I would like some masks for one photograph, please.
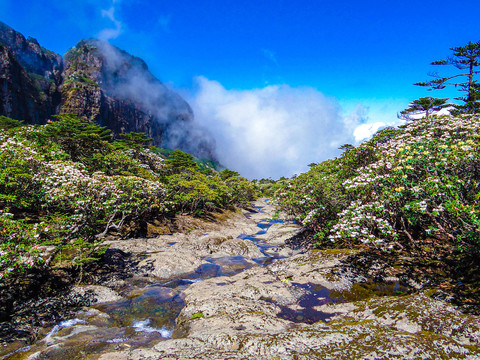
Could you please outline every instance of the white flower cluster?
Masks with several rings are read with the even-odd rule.
[[[380,243],[385,241],[384,237],[395,238],[395,231],[392,225],[382,217],[388,212],[382,204],[375,202],[364,204],[359,200],[353,202],[344,210],[339,215],[339,221],[333,227],[330,233],[329,240],[334,241],[341,239],[348,239],[365,243]],[[382,238],[377,237],[382,235]]]
[[[145,205],[152,201],[157,201],[163,199],[165,191],[160,183],[133,176],[107,176],[101,172],[97,172],[91,175],[87,173],[83,164],[69,161],[53,161],[44,164],[44,169],[35,176],[34,180],[41,184],[46,194],[46,203],[53,206],[60,206],[67,210],[75,209],[76,213],[81,213],[88,205],[91,210],[104,211],[108,213],[119,210],[131,212],[141,205]]]
[[[350,204],[339,216],[338,222],[330,232],[330,240],[348,239],[359,240],[365,243],[374,241],[378,244],[379,240],[395,239],[398,235],[393,225],[388,220],[394,212],[386,210],[375,200],[381,198],[387,206],[402,206],[401,201],[406,199],[406,193],[415,200],[404,206],[403,209],[425,215],[431,210],[434,217],[446,211],[442,203],[447,194],[454,194],[459,191],[458,187],[466,184],[462,178],[455,179],[454,173],[462,158],[479,159],[480,139],[480,122],[477,118],[466,117],[460,118],[445,117],[433,120],[435,125],[424,120],[419,120],[406,125],[398,135],[379,145],[377,149],[379,160],[356,170],[358,175],[344,182],[343,187],[358,199]],[[432,165],[441,166],[438,174]],[[441,171],[449,176],[443,177]]]

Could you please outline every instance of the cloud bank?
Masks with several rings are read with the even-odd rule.
[[[143,60],[132,55],[104,41],[94,41],[95,46],[100,50],[103,60],[104,72],[102,76],[102,87],[108,95],[124,100],[128,103],[133,103],[145,114],[145,118],[153,117],[155,123],[151,123],[153,134],[162,134],[161,139],[153,136],[156,141],[162,146],[173,149],[178,148],[199,157],[212,158],[215,147],[215,143],[211,136],[195,122],[192,121],[193,117],[192,110],[189,105],[181,96],[154,77]]]
[[[191,102],[197,121],[211,133],[216,141],[218,157],[221,163],[249,178],[276,178],[298,174],[308,169],[308,164],[337,156],[342,152],[338,149],[342,144],[355,142],[354,130],[360,124],[365,122],[365,109],[359,107],[351,114],[347,116],[342,115],[342,110],[335,99],[324,96],[321,92],[309,87],[291,87],[287,85],[268,86],[262,89],[244,90],[227,90],[219,82],[210,80],[204,77],[195,78],[198,89]]]

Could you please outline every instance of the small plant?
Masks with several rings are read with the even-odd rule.
[[[191,317],[191,320],[199,318],[203,318],[205,317],[203,313],[204,312],[198,312],[194,313]]]

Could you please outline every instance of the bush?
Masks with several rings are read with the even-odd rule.
[[[456,242],[461,249],[477,252],[480,248],[480,208],[479,204],[480,146],[479,123],[476,117],[442,117],[417,120],[397,130],[389,129],[381,132],[371,140],[355,148],[350,146],[340,158],[324,162],[289,182],[276,193],[276,200],[283,210],[296,216],[299,221],[321,232],[319,238],[341,245],[363,245],[384,249],[388,249],[418,246],[422,239],[431,238],[439,240]]]
[[[61,254],[64,249],[73,254],[69,260],[74,266],[94,258],[98,252],[105,250],[100,245],[103,236],[112,228],[121,231],[125,223],[134,224],[140,229],[148,219],[173,215],[178,212],[195,214],[245,203],[253,198],[255,192],[250,182],[233,172],[224,180],[212,170],[208,174],[202,173],[192,155],[175,150],[167,161],[157,154],[158,150],[146,145],[151,139],[140,133],[125,134],[122,141],[111,142],[111,136],[104,128],[69,114],[64,114],[42,126],[21,126],[21,122],[4,117],[0,119],[0,278],[24,272],[33,266],[48,266],[56,254]],[[53,251],[46,251],[46,245],[55,247]]]

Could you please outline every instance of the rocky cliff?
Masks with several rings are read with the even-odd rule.
[[[22,35],[0,21],[0,91],[1,101],[0,115],[24,120],[28,123],[44,123],[49,116],[58,112],[60,101],[60,93],[59,88],[62,81],[62,57],[41,47],[35,39],[31,38],[27,39]]]
[[[2,101],[0,115],[24,120],[28,123],[41,124],[53,115],[61,113],[72,113],[111,129],[115,135],[127,132],[144,132],[154,139],[154,144],[173,149],[178,148],[203,158],[214,159],[214,143],[204,131],[196,127],[193,121],[193,113],[187,102],[176,93],[168,88],[151,74],[145,62],[141,59],[105,42],[91,39],[81,41],[66,53],[63,57],[41,47],[35,39],[25,37],[0,21],[0,94]]]

